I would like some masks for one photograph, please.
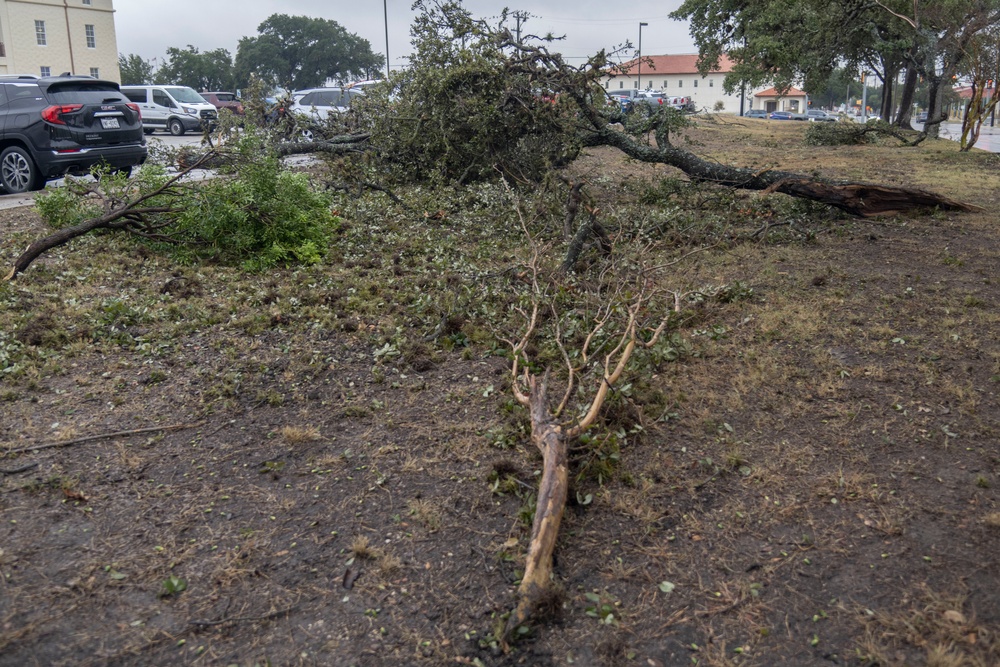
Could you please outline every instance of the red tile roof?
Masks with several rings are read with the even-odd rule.
[[[755,97],[798,97],[805,96],[806,92],[793,87],[790,88],[782,94],[779,94],[775,88],[772,87],[755,94]]]
[[[697,64],[698,54],[680,54],[678,55],[658,55],[642,56],[642,73],[669,74],[698,74]],[[619,75],[633,75],[638,73],[637,60],[633,59],[619,66],[610,67],[608,71],[612,76]],[[719,67],[711,72],[718,73],[729,73],[732,69],[733,63],[726,55],[721,55],[719,61]]]

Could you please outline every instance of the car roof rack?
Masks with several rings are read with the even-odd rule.
[[[28,74],[0,74],[0,80],[36,80],[40,78],[38,75]]]

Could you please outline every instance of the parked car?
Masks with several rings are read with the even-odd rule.
[[[200,95],[207,101],[217,108],[217,110],[227,109],[235,115],[244,115],[244,109],[242,103],[235,93],[229,92],[201,92]]]
[[[769,114],[766,110],[762,109],[750,109],[744,113],[744,117],[751,118],[758,118],[767,119]]]
[[[676,110],[688,113],[692,113],[696,111],[696,107],[692,98],[687,96],[674,96],[668,98],[666,102],[670,106]]]
[[[151,134],[158,129],[168,130],[173,136],[179,136],[190,130],[201,131],[215,123],[217,116],[217,109],[190,87],[169,85],[147,85],[133,86],[121,86],[121,92],[140,107],[142,117],[143,131],[147,134]]]
[[[658,107],[668,103],[668,98],[663,92],[655,91],[639,91],[632,101],[634,105],[644,104],[654,110]]]
[[[331,113],[342,113],[348,110],[354,97],[363,96],[364,92],[359,89],[327,88],[317,88],[297,91],[293,94],[294,102],[287,108],[291,112],[301,114],[316,121],[325,121]]]
[[[622,111],[629,111],[632,106],[632,99],[634,98],[636,91],[634,90],[618,89],[620,90],[606,91],[609,106],[619,106]]]
[[[793,113],[786,111],[774,111],[769,114],[768,117],[771,120],[793,120]]]
[[[123,95],[117,83],[81,76],[38,77],[24,75],[20,76],[0,76],[0,183],[9,194],[41,189],[46,181],[70,174],[86,173],[95,166],[102,165],[126,174],[146,160],[147,150],[143,134],[139,107]]]
[[[807,113],[808,120],[815,122],[837,122],[837,117],[823,110],[811,109]]]
[[[917,115],[916,120],[916,122],[921,123],[926,123],[928,118],[928,114],[925,110],[925,112],[921,112]]]

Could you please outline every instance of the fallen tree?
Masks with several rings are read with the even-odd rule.
[[[860,182],[827,180],[780,170],[753,170],[709,161],[671,143],[669,134],[685,124],[683,117],[672,109],[660,109],[649,118],[625,126],[631,132],[623,132],[614,125],[621,118],[594,103],[598,77],[604,68],[603,53],[579,69],[568,65],[559,53],[550,53],[544,48],[507,40],[504,47],[515,50],[511,66],[516,70],[536,71],[550,86],[558,87],[573,99],[580,113],[574,117],[578,139],[584,146],[613,146],[635,160],[668,165],[677,168],[694,180],[734,188],[779,193],[823,203],[860,217],[870,217],[937,208],[945,210],[972,211],[977,207],[926,190]]]

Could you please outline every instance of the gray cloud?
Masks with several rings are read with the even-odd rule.
[[[127,54],[135,53],[147,59],[164,57],[168,47],[182,48],[191,45],[203,51],[224,48],[235,54],[240,37],[256,35],[257,26],[270,15],[278,13],[334,19],[349,31],[369,40],[376,52],[385,53],[386,43],[383,3],[376,0],[236,0],[115,0],[118,51]],[[669,19],[668,14],[680,5],[680,0],[640,0],[624,5],[594,0],[549,0],[529,3],[531,16],[522,29],[528,33],[565,35],[566,39],[551,47],[575,63],[603,48],[610,49],[628,40],[636,47],[639,21],[649,23],[643,30],[643,52],[649,55],[673,53],[693,53],[695,49],[686,25]],[[390,59],[394,67],[404,65],[410,49],[411,0],[387,0]],[[487,0],[468,0],[464,5],[475,15],[481,17],[497,16],[505,6],[517,7]]]

